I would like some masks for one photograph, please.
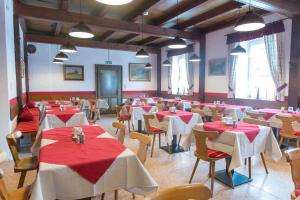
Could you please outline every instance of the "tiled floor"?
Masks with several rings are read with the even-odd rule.
[[[290,174],[290,168],[284,157],[280,161],[275,163],[266,155],[267,164],[269,171],[268,176],[265,172],[262,164],[260,158],[253,158],[252,165],[252,174],[253,180],[251,183],[236,187],[234,190],[216,181],[215,180],[214,199],[221,200],[286,200],[290,199],[290,193],[293,189],[293,186]],[[192,148],[190,152],[186,152],[177,154],[169,155],[165,151],[158,149],[158,143],[157,141],[153,158],[149,157],[145,164],[146,167],[159,185],[159,189],[162,189],[183,184],[187,184],[195,161],[195,159]],[[0,166],[5,172],[5,179],[9,190],[15,189],[19,178],[18,174],[13,173],[13,162],[8,162],[0,165]],[[202,161],[199,165],[193,180],[194,183],[201,182],[210,185],[210,180],[208,177],[208,163]],[[97,123],[99,124],[109,132],[113,134],[115,132],[111,127],[111,123],[116,119],[111,116],[103,116]],[[136,141],[126,137],[125,141],[125,145],[134,151],[135,151],[138,144]],[[131,194],[123,190],[119,192],[119,199],[130,199],[132,198]],[[35,173],[31,171],[26,178],[25,184],[31,184],[35,177]],[[224,169],[225,161],[217,161],[216,170]],[[243,166],[237,170],[246,175],[248,172],[247,167]],[[106,194],[106,199],[113,199],[113,193]],[[139,196],[135,199],[142,199],[144,198]]]

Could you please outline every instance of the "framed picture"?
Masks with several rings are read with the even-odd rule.
[[[220,58],[218,59],[213,59],[209,60],[209,66],[208,75],[211,76],[222,76],[226,75],[226,58]]]
[[[83,81],[84,79],[84,66],[78,65],[63,65],[64,80],[74,80]]]
[[[146,63],[129,63],[129,81],[151,81],[151,70],[145,68]]]

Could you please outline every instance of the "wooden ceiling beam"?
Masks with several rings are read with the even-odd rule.
[[[56,23],[54,28],[53,31],[54,29],[54,34],[55,36],[59,35],[63,26],[63,24],[61,23]],[[60,0],[60,4],[59,9],[66,11],[68,10],[68,0]]]
[[[107,28],[112,30],[119,31],[134,33],[139,34],[141,30],[141,24],[137,23],[107,18],[91,16],[91,15],[67,12],[67,11],[53,9],[22,4],[17,2],[16,6],[16,10],[17,14],[26,18],[45,20],[50,21],[54,21],[64,23],[69,23],[74,24],[79,22],[81,18],[85,23],[95,27]],[[192,32],[183,31],[179,31],[175,29],[166,28],[150,25],[143,24],[143,32],[153,36],[164,37],[174,37],[178,35],[183,38],[187,39],[191,39],[193,40],[198,38],[196,34]],[[34,12],[31,11],[34,10]]]
[[[146,11],[158,2],[160,1],[158,0],[150,0],[152,1],[147,0],[142,6],[138,6],[137,9],[136,9],[132,12],[123,17],[123,20],[129,21],[133,21],[135,20]],[[103,41],[108,39],[113,35],[114,31],[110,31],[105,32],[101,37]]]
[[[53,36],[37,34],[33,34],[29,33],[27,35],[26,33],[27,41],[30,42],[44,43],[53,44],[65,44],[69,41],[73,44],[77,46],[93,48],[110,49],[127,51],[131,51],[136,52],[138,49],[143,48],[147,51],[151,53],[157,54],[160,50],[161,49],[147,46],[130,45],[126,44],[112,43],[100,41],[82,39],[70,38],[67,41],[65,37]]]
[[[254,7],[268,11],[272,13],[279,13],[287,16],[290,17],[298,15],[300,15],[300,5],[296,1],[286,0],[252,0],[251,2],[251,6]],[[249,0],[233,0],[244,4],[249,4]]]
[[[183,30],[187,28],[200,23],[207,20],[217,16],[241,7],[243,4],[236,2],[231,1],[229,2],[224,4],[213,9],[208,11],[208,12],[203,13],[191,18],[190,19],[178,24],[179,25],[174,25],[173,28],[177,28]]]

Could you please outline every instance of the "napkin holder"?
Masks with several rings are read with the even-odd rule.
[[[169,110],[169,112],[174,113],[178,112],[177,111],[176,107],[172,106],[174,107],[170,107]]]
[[[294,112],[294,108],[290,106],[289,108],[288,106],[288,113],[293,113]]]
[[[233,121],[232,117],[223,117],[222,120],[224,124],[228,126],[232,126],[234,123],[234,119]]]

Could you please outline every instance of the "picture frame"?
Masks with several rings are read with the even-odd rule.
[[[84,81],[84,66],[82,65],[63,65],[63,72],[64,80],[79,81]]]
[[[208,75],[211,76],[225,76],[226,74],[226,58],[218,58],[216,59],[211,59],[209,60],[209,64]]]
[[[146,63],[129,63],[129,81],[139,81],[150,82],[151,80],[151,70],[145,68]]]

